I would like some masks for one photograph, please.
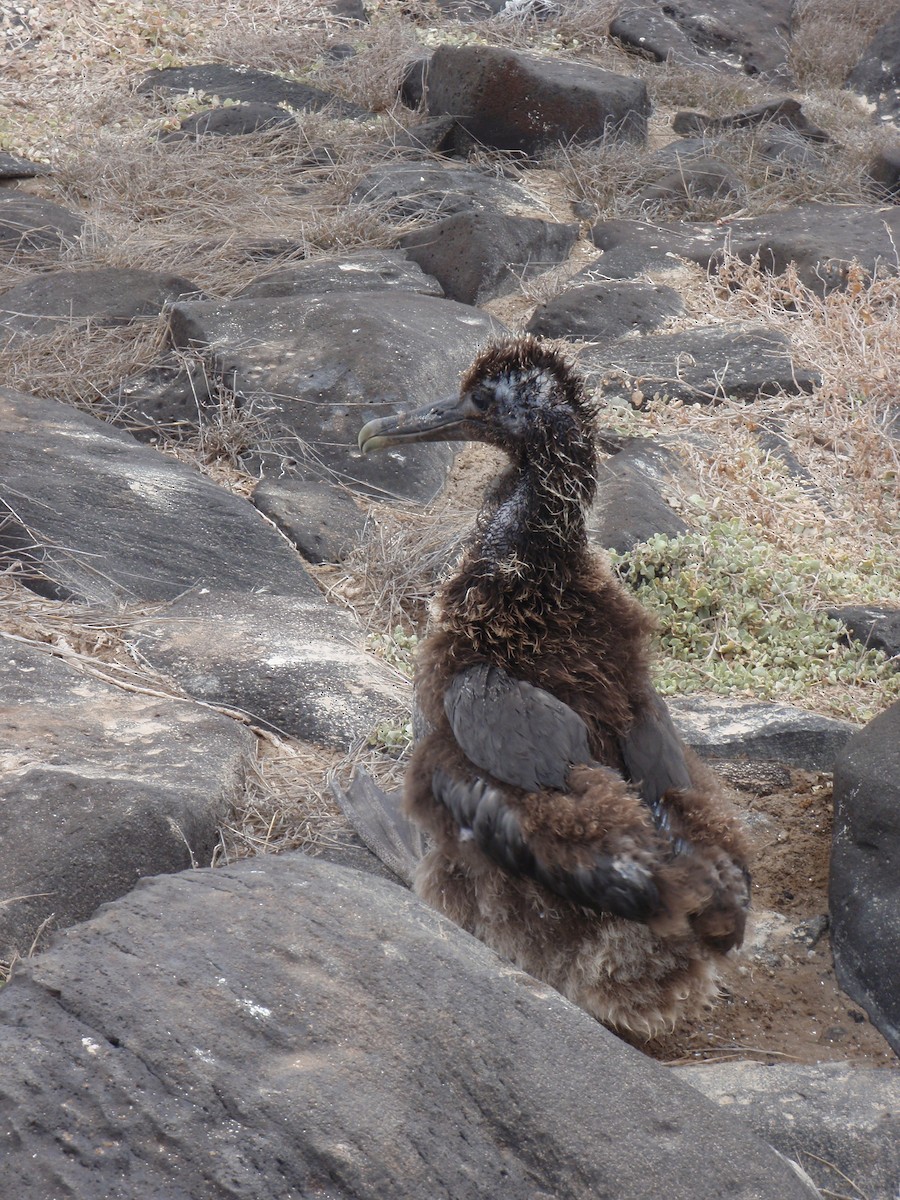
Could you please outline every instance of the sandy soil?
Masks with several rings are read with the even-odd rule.
[[[730,791],[731,798],[744,815],[754,841],[752,919],[743,948],[731,957],[722,980],[723,998],[708,1017],[682,1027],[672,1036],[644,1045],[646,1052],[664,1061],[702,1061],[747,1058],[765,1062],[808,1062],[850,1059],[871,1066],[900,1066],[896,1056],[859,1006],[840,990],[835,976],[827,931],[827,888],[831,835],[832,797],[830,776],[791,770],[788,785],[766,794]]]

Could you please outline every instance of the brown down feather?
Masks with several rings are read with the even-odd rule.
[[[713,774],[686,750],[685,759],[693,787],[664,797],[672,836],[690,845],[690,852],[676,853],[633,785],[588,765],[576,765],[569,773],[566,792],[527,793],[494,780],[536,854],[553,867],[578,868],[596,854],[621,855],[652,866],[662,905],[646,924],[590,910],[502,869],[465,836],[432,790],[436,769],[460,780],[481,775],[456,742],[442,703],[445,691],[457,673],[484,661],[551,693],[578,713],[587,725],[595,762],[623,771],[618,739],[648,711],[652,694],[647,660],[653,620],[617,580],[605,560],[588,549],[583,512],[593,493],[596,467],[590,429],[591,414],[580,383],[557,353],[528,338],[486,350],[463,378],[463,392],[500,373],[545,371],[554,381],[554,401],[571,408],[577,453],[561,452],[556,469],[557,434],[533,448],[508,447],[512,464],[486,502],[469,547],[437,598],[433,628],[419,648],[416,677],[417,702],[430,731],[414,750],[405,783],[405,811],[429,833],[433,845],[417,871],[416,890],[426,900],[517,965],[549,983],[612,1028],[646,1038],[703,1009],[716,997],[716,961],[743,937],[747,895],[746,842],[738,820],[725,803]],[[554,496],[546,518],[538,519],[504,559],[488,554],[494,518],[525,471]],[[552,469],[584,477],[547,484]]]

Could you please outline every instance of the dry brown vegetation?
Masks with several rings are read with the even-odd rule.
[[[194,279],[214,297],[229,297],[262,270],[333,249],[390,245],[403,229],[383,208],[345,203],[354,186],[395,135],[418,118],[394,100],[404,65],[436,42],[475,40],[545,51],[642,75],[655,103],[650,149],[669,141],[674,109],[696,107],[716,116],[772,97],[753,79],[642,62],[626,55],[605,36],[613,6],[580,0],[554,15],[508,15],[473,26],[440,21],[434,7],[418,0],[386,0],[370,5],[371,25],[350,26],[304,0],[203,0],[185,5],[157,0],[73,0],[31,6],[35,47],[0,61],[0,146],[50,163],[54,171],[29,189],[87,213],[90,228],[61,264],[66,267],[161,265]],[[697,496],[672,499],[745,522],[768,544],[844,567],[873,556],[883,565],[883,599],[898,602],[897,445],[886,433],[900,361],[897,282],[854,278],[850,288],[823,301],[804,291],[792,275],[776,280],[734,261],[715,278],[688,268],[679,280],[690,310],[686,323],[753,318],[790,331],[799,360],[823,373],[823,386],[810,397],[773,397],[748,409],[726,404],[707,409],[654,404],[643,414],[617,410],[604,418],[627,432],[658,436],[694,430],[705,438],[684,442]],[[835,89],[885,12],[878,0],[803,0],[793,55],[807,113],[835,139],[822,168],[776,174],[759,159],[757,132],[715,147],[745,182],[741,211],[758,213],[802,198],[863,199],[861,167],[875,134],[860,103]],[[420,628],[428,601],[489,474],[462,458],[451,504],[424,515],[374,506],[365,541],[340,571],[318,571],[324,591],[357,609],[375,632]],[[149,68],[203,61],[253,65],[328,89],[377,113],[367,122],[337,121],[327,113],[299,114],[296,130],[202,144],[159,145],[155,139],[199,107],[197,97],[161,105],[131,92]],[[14,387],[111,414],[119,381],[154,362],[164,340],[163,321],[127,329],[68,327],[0,351],[0,375]],[[336,817],[323,787],[331,756],[261,738],[260,777],[245,809],[224,832],[220,859],[326,839]],[[9,571],[0,577],[0,632],[45,645],[84,669],[99,669],[136,686],[162,686],[145,663],[134,661],[129,630],[141,613],[90,614],[32,596]],[[650,181],[644,148],[613,144],[563,148],[554,167],[531,175],[562,219],[572,219],[566,201],[584,202],[601,216],[638,215],[641,188]],[[236,450],[258,435],[251,418],[224,400],[221,417],[175,451],[240,491],[249,485]],[[758,448],[752,425],[776,420],[814,484],[799,492]],[[563,270],[490,307],[517,323],[563,278]],[[36,262],[23,256],[0,271],[0,289],[27,278]],[[735,214],[735,201],[692,208],[687,215],[714,219]],[[329,59],[326,51],[341,42],[357,49],[352,60]]]
[[[828,4],[816,0],[796,0],[792,11],[793,33],[789,62],[800,86],[815,91],[841,85],[878,29],[896,9],[896,4],[886,4],[881,0],[828,0]]]

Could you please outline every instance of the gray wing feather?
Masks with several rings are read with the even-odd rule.
[[[565,789],[567,773],[573,764],[592,762],[587,726],[575,711],[548,692],[511,676],[502,669],[483,663],[459,672],[452,680],[445,694],[444,707],[456,740],[472,763],[498,780],[530,792],[546,788]]]
[[[347,790],[342,790],[335,780],[331,780],[331,790],[341,809],[363,842],[402,881],[411,886],[416,866],[425,853],[424,839],[421,832],[402,812],[400,790],[386,794],[363,768],[358,768]]]
[[[693,786],[685,758],[683,747],[665,702],[655,691],[651,688],[646,709],[619,742],[627,777],[637,786],[643,800],[655,809],[665,793],[671,790],[687,790]]]
[[[645,920],[659,911],[659,894],[651,872],[646,865],[625,854],[596,854],[589,864],[571,869],[548,866],[536,855],[523,832],[515,813],[508,808],[500,791],[484,779],[455,780],[438,769],[432,777],[433,794],[450,812],[460,827],[469,829],[475,842],[486,855],[512,874],[531,877],[556,894],[581,905],[634,920]]]

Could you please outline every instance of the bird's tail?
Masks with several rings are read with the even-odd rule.
[[[422,833],[403,813],[401,805],[401,791],[385,792],[379,787],[365,769],[360,767],[356,770],[346,792],[332,779],[330,787],[340,808],[360,838],[388,869],[410,887],[415,870],[426,849]]]

